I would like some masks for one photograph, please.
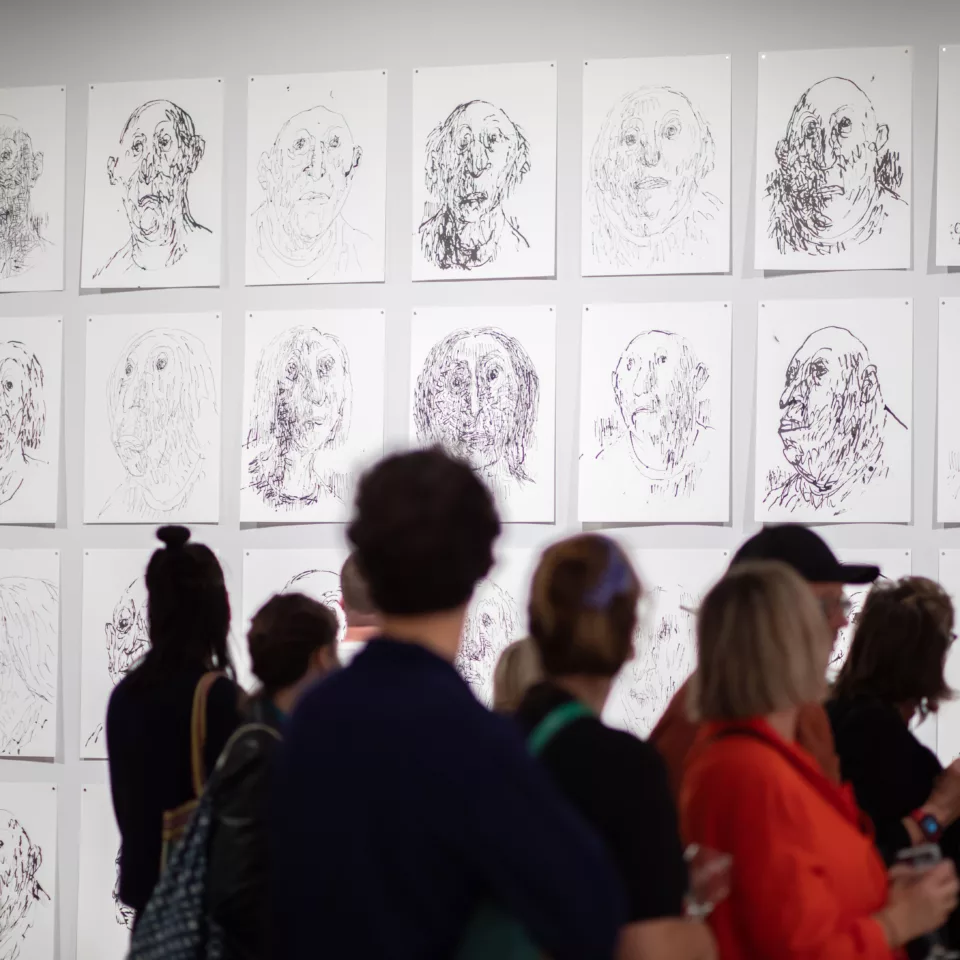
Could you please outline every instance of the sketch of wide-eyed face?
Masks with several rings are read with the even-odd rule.
[[[43,396],[43,371],[36,356],[29,353],[21,343],[14,341],[0,342],[0,459],[5,459],[17,449],[35,450],[42,442],[45,420],[45,406]]]
[[[337,640],[338,644],[345,635],[347,627],[345,614],[342,605],[339,573],[325,570],[308,570],[295,575],[285,586],[282,593],[302,593],[321,603],[333,612],[337,619],[338,627]]]
[[[703,407],[699,395],[709,376],[705,367],[699,362],[688,342],[682,336],[662,331],[647,331],[634,338],[625,349],[613,374],[613,390],[624,423],[632,435],[656,462],[647,465],[663,468],[682,461],[684,453],[695,436]]]
[[[845,328],[827,327],[810,334],[792,358],[786,372],[786,383],[779,402],[780,411],[779,434],[786,459],[802,477],[826,491],[842,480],[854,463],[854,454],[878,441],[883,420],[883,404],[876,368],[870,361],[866,346]]]
[[[108,159],[108,174],[111,184],[120,186],[123,192],[123,203],[134,238],[147,242],[168,238],[175,222],[181,218],[186,202],[189,179],[202,158],[205,145],[204,139],[196,134],[192,118],[180,107],[170,101],[160,100],[145,103],[131,114],[121,135],[119,155]]]
[[[787,127],[786,137],[777,144],[776,157],[781,175],[785,180],[795,201],[806,208],[804,219],[809,229],[822,239],[839,238],[856,226],[871,210],[877,190],[876,171],[878,160],[889,139],[887,124],[878,124],[873,105],[862,89],[850,80],[833,77],[816,83],[804,93],[794,108]]]
[[[499,585],[490,580],[484,580],[478,584],[476,596],[467,616],[455,665],[462,677],[482,696],[488,696],[496,663],[503,649],[521,633],[522,622],[513,597]]]
[[[147,621],[147,599],[145,583],[141,575],[128,586],[114,608],[110,622],[104,625],[109,674],[114,685],[146,654],[149,648],[149,637]]]
[[[216,392],[211,363],[202,342],[193,335],[181,330],[156,329],[135,338],[119,357],[107,385],[111,441],[128,476],[145,483],[160,482],[182,461],[194,462],[200,458],[208,442],[205,431],[209,424],[207,415],[216,410]]]
[[[258,170],[260,182],[281,223],[305,245],[311,244],[328,231],[344,206],[361,159],[362,149],[355,142],[349,127],[342,116],[322,106],[318,106],[294,116],[284,124],[271,150],[261,156]]]
[[[484,101],[472,101],[457,107],[443,123],[433,131],[427,141],[426,178],[428,189],[457,219],[466,222],[479,221],[498,208],[529,168],[527,142],[517,126],[502,109]]]
[[[0,947],[4,944],[5,938],[28,913],[43,893],[36,878],[42,862],[42,852],[30,839],[25,830],[16,818],[6,810],[0,810]]]
[[[0,237],[12,236],[24,225],[30,215],[30,198],[31,192],[43,170],[43,153],[34,151],[31,138],[14,117],[0,114]]]
[[[684,94],[665,87],[641,89],[624,97],[607,118],[596,142],[591,160],[593,177],[606,206],[614,212],[628,232],[642,238],[660,234],[685,212],[702,178],[713,169],[714,143],[708,126]]]

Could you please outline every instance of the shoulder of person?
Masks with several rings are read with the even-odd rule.
[[[838,699],[828,702],[826,708],[835,738],[842,739],[849,736],[867,735],[872,740],[881,737],[910,735],[909,730],[893,706],[871,698],[857,698],[852,700]]]
[[[256,723],[246,723],[238,728],[227,743],[217,763],[217,776],[224,782],[244,776],[252,769],[258,767],[267,761],[281,740],[280,734],[264,724]]]

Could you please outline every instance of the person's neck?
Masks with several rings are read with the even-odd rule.
[[[451,610],[414,616],[383,615],[380,619],[383,634],[392,640],[421,646],[452,664],[456,658],[460,643],[466,612],[466,605]]]
[[[337,217],[316,237],[307,237],[297,231],[290,228],[290,218],[278,210],[276,206],[268,201],[263,208],[263,223],[269,243],[281,257],[298,265],[306,265],[322,259],[327,255],[337,240]]]
[[[646,439],[630,430],[629,437],[631,446],[634,456],[634,461],[642,474],[652,479],[667,479],[680,474],[686,469],[686,455],[688,443],[676,444],[674,449],[670,451],[676,458],[672,466],[668,463],[663,446],[650,444]]]
[[[131,258],[138,267],[145,270],[161,270],[179,261],[186,249],[186,239],[188,232],[186,225],[181,217],[177,216],[171,220],[167,230],[157,236],[149,238],[135,235],[131,237]]]
[[[298,701],[307,688],[315,681],[316,677],[307,675],[295,684],[277,691],[271,698],[272,703],[283,716],[289,716],[293,711]]]
[[[787,742],[794,742],[796,738],[798,711],[796,707],[768,714],[765,718],[768,725]]]
[[[314,463],[316,455],[313,451],[303,452],[293,448],[286,451],[283,455],[284,464],[282,488],[280,492],[285,496],[295,500],[307,499],[315,495],[319,484],[319,479],[316,473]]]
[[[612,678],[601,677],[588,675],[567,675],[562,677],[551,677],[550,681],[553,685],[570,694],[576,699],[590,708],[599,716],[603,711],[612,686]]]
[[[380,618],[375,614],[365,614],[359,613],[347,607],[344,607],[344,615],[348,629],[376,629],[380,624]]]
[[[485,262],[483,258],[490,248],[497,246],[501,234],[506,224],[506,218],[502,208],[498,205],[486,215],[475,221],[459,221],[457,233],[457,242],[461,249],[473,251],[481,262]]]
[[[180,456],[173,460],[167,461],[153,472],[149,484],[140,484],[145,498],[152,505],[160,509],[173,507],[190,493],[201,473],[202,467],[202,458],[198,453],[187,456]]]

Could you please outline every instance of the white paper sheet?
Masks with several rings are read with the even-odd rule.
[[[0,755],[34,758],[51,758],[56,755],[58,716],[58,703],[60,558],[57,550],[0,549]]]
[[[0,875],[5,881],[1,888],[3,909],[0,915],[0,955],[6,960],[54,960],[57,901],[57,788],[54,784],[0,782]]]
[[[0,524],[28,523],[55,524],[58,514],[60,447],[60,420],[62,377],[62,321],[59,317],[0,318],[0,436]]]
[[[730,512],[731,304],[720,301],[696,303],[625,304],[592,304],[584,307],[582,321],[578,519],[585,522],[727,522]]]
[[[153,549],[108,550],[85,550],[83,558],[83,593],[81,631],[80,754],[83,759],[106,759],[105,719],[109,698],[115,685],[146,653],[149,647],[146,586],[144,576]]]
[[[248,314],[246,324],[242,451],[240,467],[240,521],[286,523],[346,522],[350,514],[357,475],[383,454],[384,311],[370,310],[268,311]]]
[[[77,921],[77,960],[124,960],[127,954],[134,913],[121,903],[118,896],[120,835],[116,824],[109,788],[101,783],[82,786],[79,858],[79,887]]]
[[[425,446],[437,443],[470,462],[493,491],[503,519],[508,522],[553,522],[555,514],[555,424],[556,324],[552,306],[481,308],[418,308],[413,311],[411,334],[411,386],[410,441]]]
[[[912,47],[898,47],[760,53],[758,65],[755,268],[766,270],[836,270],[910,268],[911,264],[912,104]]]
[[[948,701],[940,705],[937,715],[937,754],[944,767],[960,757],[960,700]],[[939,551],[939,581],[951,596],[955,607],[960,606],[960,550],[952,549]],[[955,690],[960,690],[960,645],[953,643],[947,657],[945,675],[948,686]]]
[[[337,617],[340,628],[338,639],[342,639],[346,624],[340,602],[340,571],[348,555],[347,549],[265,549],[243,551],[242,632],[232,650],[239,683],[250,691],[258,684],[252,673],[246,639],[252,617],[276,593],[300,592],[330,607]]]
[[[375,71],[250,77],[248,84],[247,218],[246,285],[376,282],[384,281],[387,107],[387,71]]]
[[[493,702],[493,674],[500,656],[508,644],[527,635],[527,606],[531,579],[538,557],[532,550],[504,549],[498,552],[495,566],[488,576],[479,583],[469,607],[459,651],[455,666],[474,691],[476,695],[486,706],[491,707]]]
[[[728,272],[730,261],[731,56],[723,55],[587,61],[583,64],[582,219],[581,260],[583,276]]]
[[[81,287],[105,289],[220,286],[223,173],[223,84],[219,78],[90,84],[82,254]]]
[[[87,318],[84,471],[84,522],[89,523],[149,523],[218,522],[219,516],[221,373],[221,315],[212,314],[104,315]]]
[[[555,273],[557,74],[555,62],[415,69],[413,76],[413,145],[412,276],[414,280],[454,280],[505,277],[552,277]]]
[[[757,363],[755,513],[756,520],[834,523],[874,522],[907,523],[911,520],[912,340],[912,301],[904,298],[885,299],[765,301],[759,307]]]
[[[56,86],[0,89],[0,220],[3,224],[3,235],[0,239],[0,292],[63,290],[66,106],[66,87]]]
[[[941,523],[960,523],[960,417],[956,414],[960,408],[960,378],[956,375],[960,362],[960,298],[940,299],[939,317],[937,447],[937,521]]]
[[[604,713],[605,722],[643,738],[647,737],[674,696],[693,672],[697,664],[695,622],[695,611],[702,597],[724,572],[729,561],[729,552],[721,550],[683,550],[631,549],[629,553],[643,584],[647,600],[642,608],[642,616],[635,642],[635,656],[624,667],[616,680]]]
[[[937,134],[936,260],[937,265],[949,266],[960,265],[960,185],[955,174],[955,159],[960,148],[960,119],[957,108],[960,101],[960,47],[954,45],[940,46]]]

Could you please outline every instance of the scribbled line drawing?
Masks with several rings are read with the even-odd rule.
[[[130,232],[129,239],[93,275],[94,281],[123,281],[127,285],[136,285],[141,274],[169,268],[202,245],[213,233],[192,216],[188,192],[190,179],[204,156],[205,140],[196,131],[193,119],[187,111],[168,100],[152,100],[141,105],[130,115],[120,136],[118,155],[108,157],[107,172],[110,184],[120,189]]]
[[[845,513],[868,485],[888,479],[890,469],[883,453],[888,431],[908,428],[883,401],[878,371],[870,359],[867,347],[846,328],[830,326],[811,333],[793,356],[786,371],[785,386],[778,403],[781,413],[778,430],[788,468],[775,467],[767,473],[765,504],[790,510],[805,507],[833,515]]]
[[[286,593],[297,592],[312,597],[332,611],[336,615],[338,626],[338,643],[342,640],[346,632],[347,626],[342,604],[339,574],[328,570],[314,569],[300,572],[290,579],[281,592]]]
[[[187,330],[157,328],[131,339],[119,356],[107,384],[107,405],[111,443],[127,475],[118,488],[111,494],[99,513],[99,519],[122,521],[132,517],[147,520],[162,520],[185,508],[205,474],[206,461],[216,452],[218,410],[213,367],[202,341]]]
[[[46,411],[44,396],[44,372],[38,359],[21,341],[0,342],[0,505],[10,502],[34,470],[47,462],[35,456],[45,437]]]
[[[120,885],[121,855],[120,851],[118,850],[115,861],[116,877],[115,884],[112,893],[112,897],[115,907],[115,921],[117,925],[132,931],[136,913],[133,909],[122,902],[120,898],[119,889]]]
[[[859,620],[863,605],[872,587],[867,586],[859,589],[845,591],[845,595],[852,606],[848,615],[848,624],[839,631],[837,640],[832,650],[828,667],[828,678],[831,682],[836,679],[848,655]],[[882,575],[878,578],[878,582],[888,579]]]
[[[111,684],[115,686],[143,657],[149,649],[149,635],[147,615],[147,593],[143,576],[138,576],[123,592],[113,609],[110,621],[104,624],[104,638],[107,657],[107,667]],[[84,743],[88,746],[101,743],[103,736],[103,722],[100,722]]]
[[[431,199],[426,202],[419,231],[423,256],[430,263],[442,269],[470,270],[493,262],[502,251],[523,251],[530,246],[517,220],[503,208],[531,168],[529,143],[521,128],[500,108],[486,101],[474,100],[457,106],[444,121],[432,130],[426,141],[425,184]]]
[[[494,327],[455,330],[433,346],[418,377],[414,401],[414,418],[418,441],[423,444],[441,444],[452,454],[469,462],[480,475],[501,492],[535,481],[528,471],[527,456],[535,442],[539,399],[539,378],[527,351],[517,339]]]
[[[704,435],[713,429],[710,423],[710,400],[702,395],[710,373],[687,340],[673,331],[649,330],[635,336],[625,348],[611,376],[613,393],[618,413],[597,419],[593,427],[601,449],[595,458],[599,462],[610,461],[611,448],[629,451],[629,460],[642,477],[651,495],[676,498],[693,494],[709,454],[704,448]],[[622,474],[618,466],[623,457],[615,457],[612,462],[626,491],[636,492],[637,478]]]
[[[648,736],[673,697],[695,670],[696,654],[694,615],[686,611],[694,610],[699,603],[700,597],[682,586],[677,586],[675,595],[679,594],[679,606],[661,613],[654,624],[639,627],[635,642],[635,655],[624,667],[615,689],[623,719],[631,733],[643,739]],[[658,585],[652,592],[655,603],[663,604],[663,598],[674,591]]]
[[[32,191],[43,171],[44,154],[34,150],[31,136],[17,119],[11,115],[0,114],[0,280],[10,279],[27,272],[34,264],[35,259],[52,244],[45,235],[49,220],[47,215],[34,211],[31,201]]]
[[[49,904],[51,899],[37,879],[43,859],[41,847],[32,841],[24,828],[10,811],[0,809],[0,960],[17,960],[21,955],[21,948],[37,917],[37,910]]]
[[[349,476],[334,453],[341,448],[349,437],[353,392],[349,358],[344,344],[335,336],[312,327],[296,326],[280,332],[263,350],[256,366],[253,402],[245,447],[253,454],[248,463],[249,485],[264,502],[278,512],[309,507],[328,497],[343,502],[348,493]]]
[[[485,579],[478,584],[476,598],[467,615],[460,646],[455,662],[456,669],[473,690],[478,698],[488,707],[492,706],[492,680],[497,661],[504,648],[521,634],[523,623],[515,601],[511,594],[492,580]]]
[[[266,198],[253,214],[257,254],[278,280],[310,281],[317,278],[333,280],[357,275],[371,261],[373,243],[368,235],[350,225],[344,217],[343,208],[354,185],[363,153],[344,117],[322,106],[315,106],[288,119],[283,125],[270,149],[261,154],[258,166],[258,180]]]
[[[841,253],[853,245],[862,244],[881,233],[892,208],[908,206],[899,193],[904,177],[899,152],[888,149],[889,125],[879,124],[870,98],[855,82],[845,78],[831,77],[814,84],[801,97],[793,109],[784,138],[775,146],[777,168],[767,176],[766,195],[770,208],[769,233],[781,255],[794,251],[819,256]]]
[[[724,204],[703,186],[715,165],[715,144],[709,124],[685,94],[666,86],[646,86],[627,94],[608,112],[592,149],[587,190],[591,250],[599,262],[617,268],[647,269],[698,253],[711,243],[716,219]]]
[[[56,671],[58,628],[58,588],[48,581],[33,577],[12,576],[0,578],[0,755],[15,756],[31,756],[30,747],[37,735],[51,723],[55,709],[57,681]]]

